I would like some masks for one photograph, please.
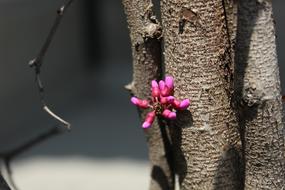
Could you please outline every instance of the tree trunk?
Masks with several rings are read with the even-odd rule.
[[[181,190],[195,189],[204,190],[227,190],[285,189],[285,164],[284,127],[282,123],[282,105],[280,91],[280,82],[277,62],[274,26],[272,16],[272,6],[270,0],[241,0],[237,2],[233,0],[161,0],[161,6],[164,46],[165,73],[174,77],[175,81],[175,96],[179,99],[189,98],[192,102],[189,110],[177,112],[177,120],[168,123],[167,131],[163,131],[158,122],[147,132],[148,142],[153,173],[150,190],[174,189],[174,171],[178,176]],[[150,81],[161,77],[161,47],[158,38],[160,34],[160,28],[150,8],[152,4],[146,0],[124,0],[125,9],[128,19],[132,43],[134,72],[133,83],[129,86],[133,94],[141,98],[147,98],[150,93]],[[166,132],[170,132],[170,141],[167,141]],[[140,114],[143,118],[145,113]]]
[[[242,103],[240,106],[240,119],[244,132],[245,172],[245,190],[266,189],[284,189],[285,185],[285,168],[284,128],[282,121],[282,105],[280,91],[280,83],[276,52],[274,24],[272,16],[272,4],[270,0],[239,0],[238,17],[237,45],[236,54],[236,68],[237,94]]]
[[[242,182],[239,169],[239,152],[240,148],[239,144],[240,140],[235,114],[230,104],[230,99],[232,92],[230,88],[233,74],[232,69],[230,36],[228,35],[227,22],[225,16],[226,5],[220,0],[197,0],[189,2],[188,0],[162,0],[162,23],[164,32],[165,64],[165,69],[167,74],[172,75],[175,79],[175,96],[179,98],[190,98],[192,101],[189,111],[179,113],[177,122],[171,127],[173,131],[174,151],[176,155],[176,171],[179,175],[181,189],[203,189],[207,190],[216,189],[240,189]]]
[[[154,15],[153,10],[153,3],[149,0],[123,0],[124,9],[127,16],[128,25],[130,32],[133,60],[133,82],[126,87],[131,91],[131,94],[143,99],[149,98],[150,94],[150,85],[152,80],[161,78],[162,73],[161,58],[161,27]],[[151,164],[151,175],[150,190],[174,190],[174,177],[171,168],[169,149],[165,147],[166,143],[162,136],[163,136],[158,120],[156,120],[150,129],[145,130],[149,151],[149,157]],[[145,119],[146,111],[139,110],[142,119]]]
[[[235,47],[236,41],[237,23],[237,4],[236,0],[224,0],[222,1],[223,3],[225,8],[225,12],[226,26],[228,30],[227,29],[227,34],[230,41],[231,48],[230,53],[231,51],[231,57],[232,63],[235,63],[235,59],[234,61],[235,55]],[[233,86],[233,83],[232,84]]]

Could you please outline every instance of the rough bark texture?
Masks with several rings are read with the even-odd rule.
[[[234,59],[235,53],[234,49],[235,49],[236,38],[237,24],[237,4],[236,0],[223,0],[223,2],[225,10],[225,17],[226,21],[227,33],[229,40],[230,40],[231,50],[230,49],[231,55],[232,63],[234,63]]]
[[[284,127],[282,123],[282,107],[280,91],[280,83],[276,52],[274,23],[272,16],[272,5],[270,0],[239,0],[238,17],[237,45],[236,52],[236,66],[237,94],[240,99],[240,123],[244,129],[244,143],[245,165],[245,190],[268,189],[280,190],[285,188],[285,168]]]
[[[158,79],[160,78],[162,73],[161,62],[161,43],[160,39],[161,35],[161,27],[153,13],[152,6],[152,2],[149,0],[123,0],[123,3],[127,17],[128,24],[131,39],[133,60],[133,81],[128,87],[132,94],[140,98],[147,99],[151,95],[150,88],[151,80]],[[151,177],[150,190],[172,190],[174,187],[174,179],[170,164],[169,155],[164,146],[165,144],[165,139],[163,139],[158,121],[156,120],[150,129],[145,130],[145,132],[149,149],[149,157],[151,164]],[[141,118],[145,118],[146,111],[139,110],[140,112]]]
[[[178,120],[171,126],[175,156],[175,170],[179,176],[180,186],[182,190],[197,189],[202,190],[221,189],[226,190],[241,189],[241,180],[239,168],[239,145],[240,140],[234,112],[233,111],[230,104],[230,97],[232,93],[230,88],[233,75],[232,70],[231,48],[225,15],[226,8],[224,2],[220,0],[162,0],[162,22],[164,34],[165,62],[165,69],[167,74],[172,75],[175,79],[175,96],[181,98],[189,98],[193,101],[188,111],[178,113]]]
[[[5,180],[2,176],[0,172],[0,190],[11,190]]]

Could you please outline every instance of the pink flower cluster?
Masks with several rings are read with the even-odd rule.
[[[150,108],[151,110],[147,115],[143,124],[142,125],[143,128],[147,128],[151,127],[156,115],[160,115],[167,119],[173,120],[176,119],[176,110],[183,110],[187,109],[190,104],[190,100],[188,99],[181,100],[181,101],[176,99],[173,95],[174,93],[174,81],[173,77],[169,76],[165,76],[165,80],[160,80],[159,83],[155,80],[154,79],[151,83],[151,99],[149,100],[143,100],[136,97],[131,97],[131,102],[135,105],[143,109]]]

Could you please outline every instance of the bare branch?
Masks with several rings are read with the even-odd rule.
[[[74,0],[67,0],[66,3],[57,10],[57,15],[53,24],[44,43],[39,52],[37,56],[29,62],[30,67],[33,67],[35,72],[35,78],[36,82],[39,92],[40,98],[43,108],[49,115],[62,124],[68,129],[70,129],[70,123],[66,121],[52,111],[47,105],[45,101],[44,87],[40,77],[41,67],[43,63],[45,56],[59,26],[61,22],[62,18],[64,14]],[[35,145],[49,138],[58,134],[64,132],[57,127],[54,127],[39,135],[16,148],[6,152],[0,153],[0,156],[4,161],[5,166],[8,174],[9,180],[14,189],[18,189],[16,186],[12,177],[12,171],[10,165],[11,160],[20,154],[29,149]],[[6,190],[10,189],[0,174],[0,189]]]
[[[70,124],[53,112],[51,110],[47,105],[45,101],[44,87],[41,80],[40,75],[41,69],[42,63],[43,65],[44,58],[52,41],[64,15],[64,14],[70,6],[73,1],[74,0],[68,0],[66,3],[57,10],[57,15],[48,35],[44,43],[37,56],[29,62],[30,67],[34,67],[35,73],[36,81],[40,96],[40,99],[44,110],[52,117],[61,123],[68,129],[70,129]]]
[[[11,190],[7,183],[1,174],[0,172],[0,190]]]
[[[24,143],[18,147],[10,151],[4,152],[5,153],[0,153],[0,158],[2,158],[5,160],[11,160],[15,157],[27,150],[34,146],[34,145],[38,144],[51,137],[61,133],[63,132],[61,129],[55,126],[56,127],[54,127],[30,140],[25,143]]]
[[[18,190],[18,188],[13,178],[12,173],[10,162],[9,160],[4,159],[4,164],[8,175],[7,175],[9,183],[10,181],[11,186],[14,190]]]
[[[55,119],[64,124],[67,128],[68,129],[70,129],[71,124],[63,119],[59,116],[57,115],[53,112],[45,105],[43,108],[47,113]]]
[[[42,64],[44,57],[52,41],[64,15],[64,14],[67,10],[71,4],[74,0],[69,0],[57,10],[57,17],[56,17],[51,29],[39,53],[36,58],[32,59],[29,63],[29,64],[32,68],[33,66],[38,67],[40,68]]]
[[[4,159],[3,160],[8,174],[9,180],[11,184],[15,190],[18,189],[16,186],[14,181],[12,177],[12,171],[10,165],[10,163],[12,160],[14,158],[25,151],[29,149],[35,145],[40,143],[49,138],[59,134],[63,132],[61,129],[55,126],[47,131],[26,142],[12,150],[6,152],[0,153],[0,158]]]

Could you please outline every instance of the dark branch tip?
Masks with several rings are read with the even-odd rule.
[[[31,60],[30,60],[28,64],[29,64],[30,67],[32,67],[36,65],[37,61],[37,59],[35,58]]]
[[[65,8],[65,6],[60,7],[57,11],[57,14],[62,16],[64,12]]]

